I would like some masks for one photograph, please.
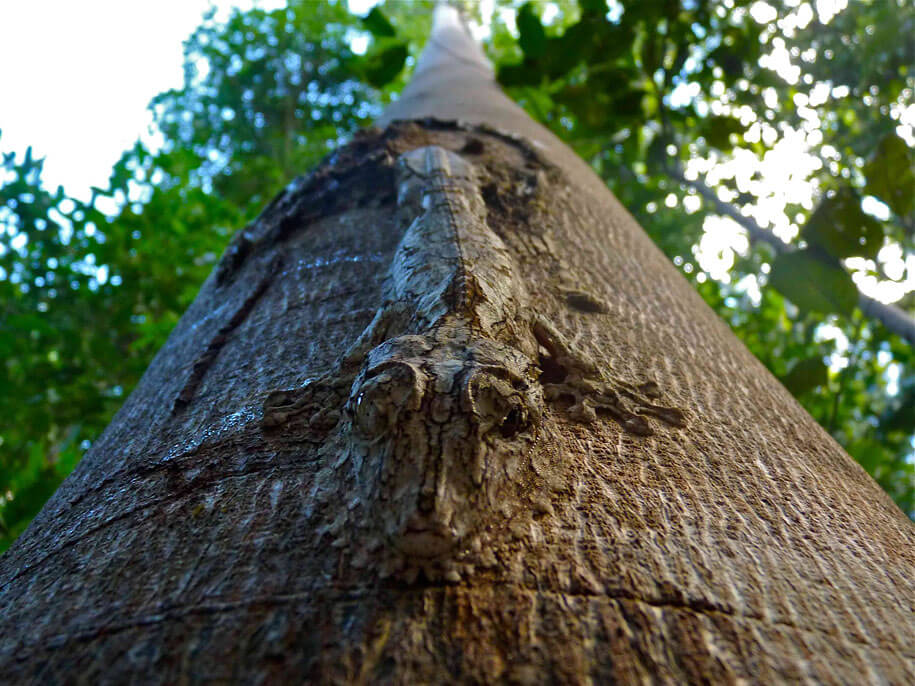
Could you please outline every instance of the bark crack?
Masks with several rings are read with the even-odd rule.
[[[139,628],[177,621],[189,616],[228,613],[259,606],[276,607],[319,598],[323,605],[335,602],[367,602],[373,594],[368,590],[331,588],[342,592],[329,598],[327,593],[305,592],[262,596],[239,601],[214,602],[191,605],[175,603],[160,606],[150,613],[125,619],[119,622],[112,621],[79,629],[72,633],[58,633],[45,638],[40,648],[49,646],[60,647],[70,642],[85,642]],[[915,653],[879,645],[846,633],[839,637],[836,632],[802,626],[781,620],[772,621],[758,614],[725,611],[701,602],[697,603],[690,602],[678,603],[656,598],[645,598],[623,593],[593,593],[556,591],[529,588],[522,585],[507,584],[495,586],[480,586],[462,587],[431,585],[404,589],[408,593],[422,594],[432,590],[441,594],[466,591],[473,592],[488,591],[492,594],[505,593],[507,589],[536,596],[544,596],[562,600],[576,599],[629,602],[670,611],[685,611],[702,616],[718,615],[732,619],[743,619],[769,626],[778,627],[802,633],[841,638],[846,643],[908,659],[915,659]],[[17,662],[27,661],[31,655],[23,641],[14,647]]]
[[[281,257],[275,257],[266,268],[264,273],[251,291],[227,323],[220,327],[203,352],[193,364],[190,375],[174,400],[171,412],[175,415],[183,410],[190,404],[203,380],[233,331],[239,327],[246,319],[257,303],[267,290],[275,275],[281,268]]]

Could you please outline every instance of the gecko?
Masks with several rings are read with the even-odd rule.
[[[379,529],[379,541],[394,551],[408,575],[422,569],[429,578],[460,579],[459,552],[471,548],[485,511],[510,509],[507,503],[522,503],[520,483],[550,401],[566,400],[571,417],[588,423],[605,411],[632,434],[651,434],[645,414],[676,426],[682,425],[682,412],[651,403],[657,391],[651,383],[640,387],[612,380],[535,310],[507,245],[487,226],[487,208],[481,193],[482,172],[462,156],[436,145],[404,152],[397,160],[397,210],[407,227],[397,247],[383,287],[383,303],[370,324],[328,373],[296,389],[271,393],[264,402],[263,424],[266,430],[296,421],[321,444],[335,430],[338,439],[330,449],[350,463],[359,499],[370,513],[362,519]],[[551,361],[548,375],[541,365],[543,350]]]

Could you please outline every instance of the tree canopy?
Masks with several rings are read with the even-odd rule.
[[[492,17],[473,16],[506,91],[588,160],[684,275],[753,352],[910,515],[915,515],[915,364],[910,343],[859,306],[861,290],[892,294],[908,318],[915,309],[915,170],[915,43],[915,7],[903,0],[811,2],[804,0],[662,0],[521,2],[497,1]],[[15,539],[109,421],[211,271],[233,233],[252,220],[272,196],[375,117],[407,79],[427,30],[432,2],[382,3],[360,18],[340,2],[291,0],[284,9],[235,11],[224,21],[211,12],[185,44],[184,86],[155,96],[151,104],[159,145],[138,143],[115,165],[108,185],[85,203],[41,184],[42,163],[29,150],[4,153],[0,175],[0,417],[0,551]]]

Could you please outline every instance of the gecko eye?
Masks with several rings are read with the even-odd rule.
[[[467,394],[472,410],[478,421],[481,433],[485,434],[495,430],[502,438],[511,438],[528,429],[536,416],[523,388],[519,389],[510,380],[498,377],[486,370],[481,370],[473,375],[468,384]]]
[[[499,431],[502,437],[506,438],[510,438],[526,429],[528,425],[528,420],[523,408],[513,406],[503,418],[499,426]]]
[[[356,432],[366,439],[373,440],[381,438],[388,434],[404,411],[410,409],[418,409],[422,394],[422,387],[417,373],[410,365],[398,362],[371,369],[351,396],[350,403],[350,412],[353,418],[353,425]]]

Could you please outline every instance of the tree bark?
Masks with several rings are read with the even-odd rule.
[[[915,683],[915,528],[867,474],[828,436],[712,313],[586,165],[500,93],[478,48],[444,8],[411,85],[384,116],[385,129],[367,131],[290,187],[238,236],[130,398],[69,479],[0,562],[0,673],[4,682],[398,682]]]

